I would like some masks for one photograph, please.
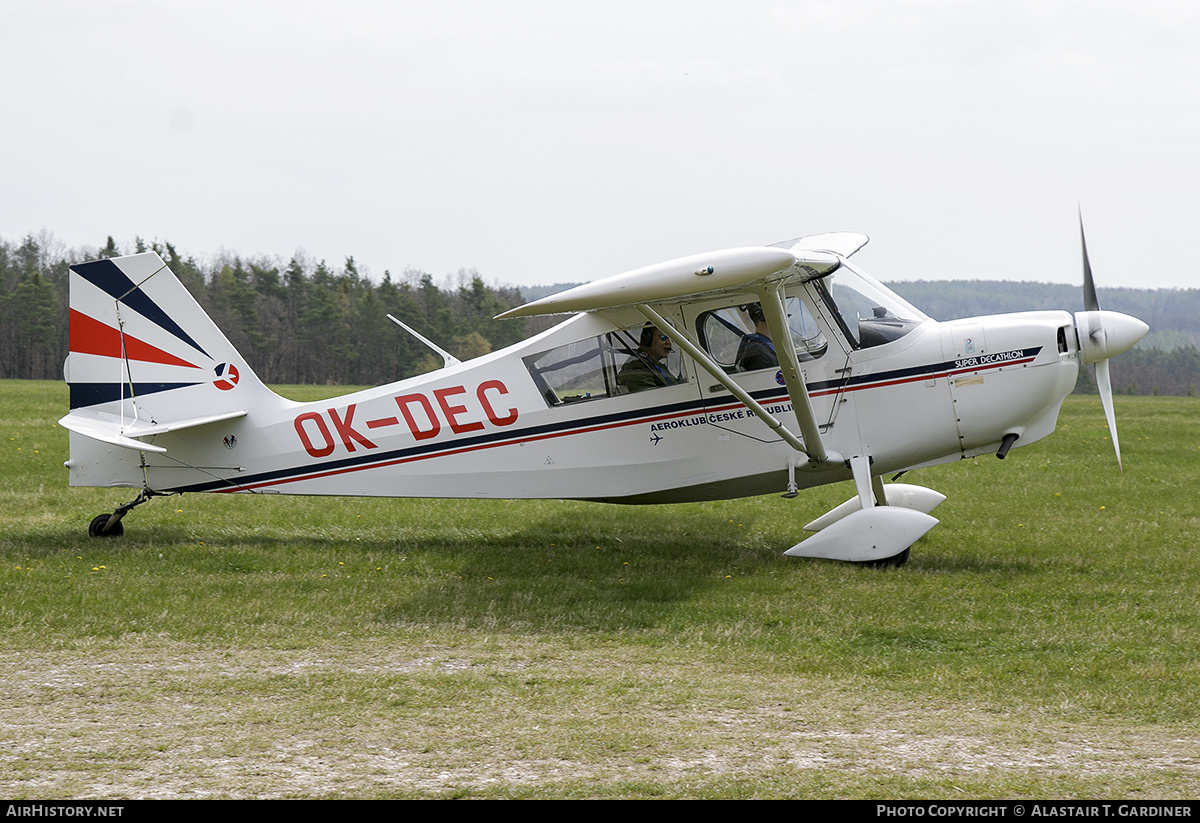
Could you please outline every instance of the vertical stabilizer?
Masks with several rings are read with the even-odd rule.
[[[151,440],[154,435],[247,415],[251,408],[276,408],[287,402],[269,390],[155,252],[78,264],[70,269],[69,353],[63,372],[70,389],[70,413],[59,422],[72,432],[72,485],[141,485],[137,451],[162,452]]]
[[[247,408],[250,401],[274,397],[159,256],[152,252],[132,256],[101,260],[70,267],[70,351],[65,368],[72,410],[88,409],[161,423]]]

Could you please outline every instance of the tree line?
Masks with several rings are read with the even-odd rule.
[[[1110,373],[1114,394],[1196,396],[1200,391],[1200,289],[1171,289],[1099,288],[1097,295],[1101,308],[1137,316],[1150,326],[1150,332],[1135,348],[1110,360]],[[916,281],[889,284],[892,288],[927,314],[941,321],[998,313],[1041,310],[1065,310],[1073,313],[1084,309],[1081,286],[1011,281]],[[1092,367],[1085,367],[1080,370],[1075,392],[1093,394],[1097,392]]]
[[[263,380],[272,383],[371,385],[386,383],[440,367],[441,358],[386,318],[389,313],[464,361],[522,340],[528,335],[524,319],[497,321],[494,316],[525,301],[517,288],[488,285],[474,270],[463,270],[439,286],[430,273],[408,269],[399,279],[386,272],[378,283],[362,274],[351,256],[339,268],[295,256],[287,262],[226,256],[205,263],[180,255],[171,243],[136,241],[134,250],[120,250],[110,237],[104,246],[66,250],[47,236],[27,237],[17,244],[0,239],[0,378],[60,379],[68,347],[68,269],[74,263],[150,250],[156,251]]]
[[[540,290],[486,284],[475,270],[462,270],[438,285],[430,273],[409,269],[396,279],[387,270],[378,282],[360,272],[352,256],[339,268],[298,255],[287,261],[226,255],[203,262],[181,255],[171,243],[135,241],[133,249],[119,249],[110,236],[104,246],[68,249],[46,233],[16,242],[0,240],[0,379],[60,379],[68,347],[68,267],[73,263],[152,249],[159,254],[265,382],[274,383],[372,385],[390,382],[437,368],[442,359],[387,319],[389,312],[463,361],[512,344],[556,321],[550,318],[494,321],[497,314],[540,295]],[[1197,395],[1200,381],[1200,290],[1100,289],[1099,296],[1103,308],[1126,312],[1149,322],[1152,332],[1138,347],[1110,361],[1114,391],[1127,394]],[[973,281],[921,282],[891,284],[896,291],[933,317],[942,320],[1021,310],[1082,308],[1078,287],[1034,283]],[[1081,370],[1076,392],[1096,392],[1090,368]]]

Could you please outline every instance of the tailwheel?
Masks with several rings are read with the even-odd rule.
[[[153,491],[148,488],[144,488],[135,499],[118,507],[110,514],[99,514],[90,522],[88,532],[90,537],[118,537],[123,535],[124,530],[121,521],[124,516],[135,507],[149,500],[158,493]]]
[[[90,537],[118,537],[123,535],[123,525],[119,520],[110,527],[108,522],[112,519],[112,515],[108,513],[104,513],[96,516],[89,525],[88,532]]]

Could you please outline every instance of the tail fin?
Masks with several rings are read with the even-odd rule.
[[[70,388],[70,413],[59,422],[74,433],[108,444],[141,451],[165,451],[139,438],[246,415],[252,404],[285,402],[266,387],[158,255],[152,252],[71,266],[69,352],[63,371]],[[72,464],[77,463],[72,439]]]

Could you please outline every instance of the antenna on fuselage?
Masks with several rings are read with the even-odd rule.
[[[406,331],[419,340],[444,359],[444,363],[443,367],[449,367],[461,363],[460,360],[431,341],[391,314],[387,314],[387,317]]]

